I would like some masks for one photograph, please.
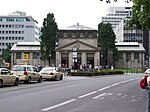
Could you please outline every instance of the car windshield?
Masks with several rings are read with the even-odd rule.
[[[11,70],[14,71],[25,71],[25,67],[19,66],[13,66]]]

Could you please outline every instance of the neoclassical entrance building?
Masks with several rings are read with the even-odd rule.
[[[74,25],[64,29],[59,30],[58,39],[58,47],[56,47],[56,66],[58,66],[60,64],[66,64],[68,68],[69,67],[70,67],[78,65],[86,65],[91,64],[93,67],[100,64],[100,50],[97,45],[97,30],[87,27],[78,24],[76,25]]]

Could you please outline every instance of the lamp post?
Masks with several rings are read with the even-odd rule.
[[[51,52],[49,55],[49,67],[51,64]]]
[[[45,56],[46,48],[46,46],[43,46],[44,56]],[[44,59],[44,67],[46,65],[45,60],[45,58]]]
[[[72,49],[73,53],[73,58],[74,66],[74,70],[76,70],[76,66],[78,65],[76,65],[77,59],[77,49],[78,49],[75,45]]]

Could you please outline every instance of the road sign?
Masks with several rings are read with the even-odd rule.
[[[77,52],[73,52],[73,58],[77,58]]]

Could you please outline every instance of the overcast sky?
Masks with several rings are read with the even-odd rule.
[[[59,29],[74,25],[78,23],[82,25],[96,29],[97,29],[97,26],[100,22],[100,17],[106,15],[106,9],[110,6],[132,6],[132,4],[130,3],[125,3],[125,0],[116,0],[118,1],[113,3],[107,4],[105,1],[105,0],[102,2],[99,0],[2,0],[1,3],[0,11],[0,15],[7,15],[12,12],[17,11],[27,12],[26,13],[26,15],[31,16],[36,20],[38,21],[40,27],[42,25],[43,21],[43,20],[47,15],[49,13],[54,13],[55,19],[58,25],[58,27]],[[113,0],[109,0],[111,1]]]

